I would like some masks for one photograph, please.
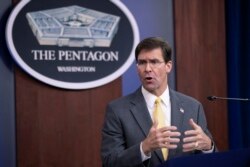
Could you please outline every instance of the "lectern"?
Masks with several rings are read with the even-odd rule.
[[[250,148],[245,148],[247,149],[230,150],[232,151],[214,153],[208,154],[191,155],[191,156],[182,157],[171,159],[160,165],[157,167],[185,167],[183,166],[190,167],[250,167]]]

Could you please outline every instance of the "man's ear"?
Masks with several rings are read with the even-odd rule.
[[[172,61],[168,61],[165,65],[166,69],[166,72],[169,73],[171,72],[172,66]]]

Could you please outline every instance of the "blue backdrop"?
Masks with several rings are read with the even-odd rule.
[[[167,40],[173,49],[173,53],[174,55],[174,47],[173,12],[173,4],[172,0],[158,0],[156,4],[153,0],[136,0],[138,1],[130,0],[122,0],[122,1],[132,13],[139,27],[140,39],[143,39],[150,36],[160,36]],[[136,90],[140,86],[140,82],[137,74],[136,67],[135,63],[122,75],[122,92],[124,96]],[[173,69],[171,73],[169,83],[172,89],[175,89],[175,69]],[[173,62],[175,61],[173,56]]]
[[[15,122],[14,89],[14,85],[13,66],[13,62],[7,50],[5,42],[5,26],[8,14],[10,13],[11,0],[1,0],[0,5],[0,167],[16,167],[15,157],[16,159],[15,146]]]
[[[228,77],[228,97],[235,97],[250,98],[250,34],[250,0],[225,0],[226,6],[226,20],[227,42],[227,55]],[[228,101],[229,135],[229,149],[241,148],[250,146],[250,102],[244,102]]]

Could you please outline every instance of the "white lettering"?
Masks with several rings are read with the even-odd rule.
[[[58,73],[59,72],[95,72],[96,70],[96,68],[91,66],[57,66]]]
[[[99,51],[84,51],[64,50],[58,50],[58,54],[57,59],[60,61],[102,61],[106,62],[119,61],[119,52],[117,51],[103,51],[105,52]],[[34,58],[34,60],[56,60],[56,54],[55,50],[32,50],[31,52]]]
[[[69,50],[63,51],[64,50],[59,50],[58,53],[58,60],[65,61],[107,61],[105,62],[112,61],[118,61],[119,59],[119,52],[117,51],[113,52],[113,51],[108,52],[108,51],[103,52],[99,51],[91,52],[93,51],[73,51]]]
[[[55,53],[55,51],[53,50],[32,50],[31,53],[33,54],[34,58],[34,60],[56,60]]]

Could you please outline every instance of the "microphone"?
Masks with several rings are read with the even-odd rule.
[[[246,98],[234,98],[222,97],[212,96],[208,96],[207,99],[211,101],[214,101],[218,99],[219,100],[228,100],[243,101],[250,101],[250,99]]]

